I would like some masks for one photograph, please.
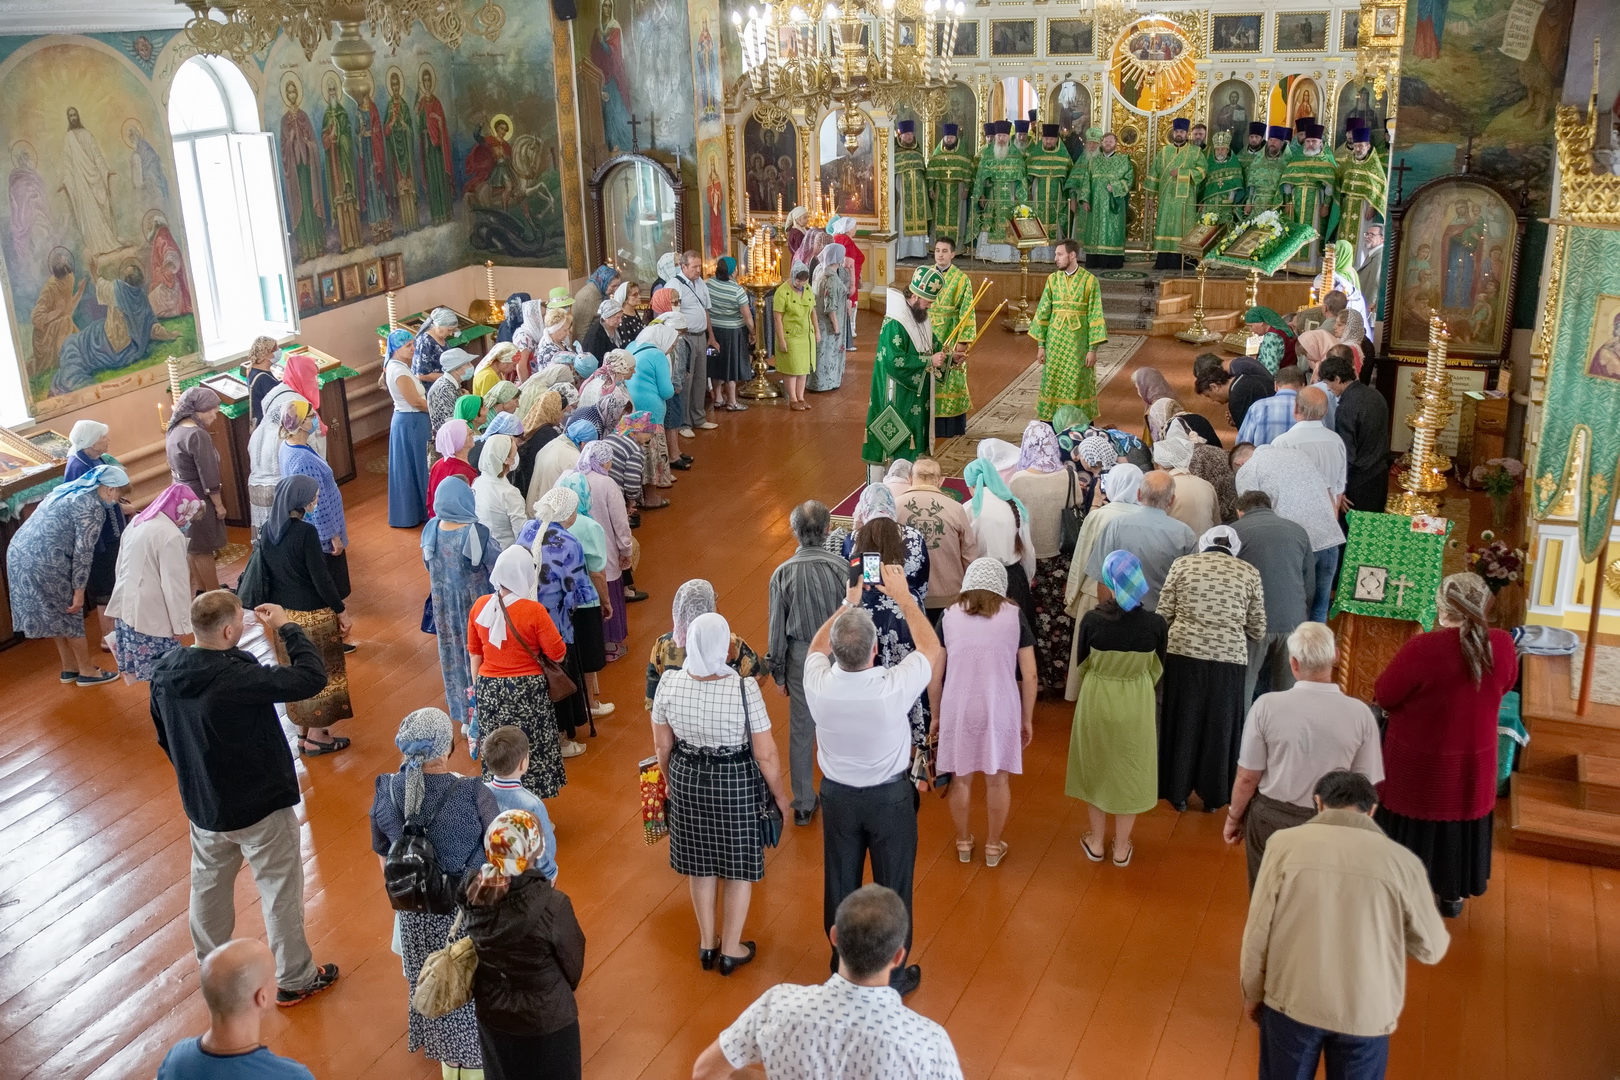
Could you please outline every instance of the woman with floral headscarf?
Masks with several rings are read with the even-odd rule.
[[[562,397],[553,391],[548,391],[534,399],[527,408],[519,407],[524,434],[519,438],[517,463],[509,472],[508,479],[526,497],[532,480],[534,464],[540,451],[561,434]]]
[[[484,397],[501,382],[509,383],[516,389],[514,378],[516,374],[518,349],[515,344],[508,342],[497,344],[490,348],[476,364],[471,385],[471,392]]]
[[[384,383],[394,404],[389,436],[388,477],[388,523],[394,528],[415,528],[425,520],[428,473],[427,450],[431,425],[422,384],[412,370],[413,350],[420,347],[418,338],[413,338],[408,330],[396,329],[388,335],[389,357],[384,366]],[[439,370],[437,354],[432,362],[435,373]],[[428,336],[428,330],[424,329],[421,336]],[[461,412],[458,399],[457,416]]]
[[[815,364],[806,388],[817,393],[839,389],[844,372],[846,339],[850,312],[849,295],[849,268],[844,248],[836,244],[831,244],[822,249],[811,282],[816,323],[816,351]]]
[[[470,610],[476,598],[492,591],[489,576],[499,552],[486,527],[478,522],[476,500],[470,485],[458,475],[445,478],[435,491],[434,514],[422,531],[421,548],[431,584],[431,612],[437,635],[439,659],[449,713],[460,725],[466,726],[470,671],[465,633]]]
[[[687,633],[693,621],[700,615],[716,611],[716,595],[713,585],[705,579],[692,579],[677,588],[672,605],[672,629],[659,637],[653,644],[646,670],[645,708],[650,712],[663,672],[683,666],[686,655]],[[760,678],[769,673],[760,657],[743,638],[733,632],[725,663],[744,678]]]
[[[256,426],[263,418],[263,399],[272,390],[281,384],[271,368],[279,352],[275,338],[260,334],[250,345],[243,364],[250,392],[250,420]]]
[[[1190,474],[1210,484],[1216,495],[1218,523],[1230,524],[1237,519],[1235,477],[1227,454],[1217,446],[1209,444],[1187,420],[1187,416],[1176,416],[1167,428],[1168,438],[1182,440],[1191,445],[1191,456],[1186,468]]]
[[[533,363],[532,357],[545,338],[546,325],[545,321],[546,309],[544,301],[539,299],[530,299],[521,303],[519,324],[513,333],[512,341],[518,348],[521,354],[528,354],[530,370],[535,370],[539,365]]]
[[[1040,690],[1060,693],[1067,680],[1068,653],[1075,625],[1064,609],[1069,560],[1061,550],[1062,517],[1069,504],[1080,505],[1081,492],[1074,470],[1064,464],[1056,434],[1051,426],[1037,419],[1028,423],[1022,441],[1018,469],[1008,481],[1009,492],[1027,508],[1036,567],[1029,586]]]
[[[717,260],[713,276],[708,282],[710,324],[717,342],[717,357],[708,371],[708,376],[714,389],[717,408],[734,412],[747,410],[747,406],[737,401],[737,384],[752,379],[750,348],[757,331],[747,291],[735,281],[737,262],[730,255]]]
[[[1066,795],[1086,802],[1090,827],[1081,842],[1083,852],[1092,863],[1104,858],[1108,814],[1115,814],[1114,865],[1123,867],[1130,863],[1133,849],[1130,839],[1136,816],[1152,809],[1158,800],[1158,759],[1155,688],[1167,658],[1167,627],[1164,617],[1141,606],[1148,588],[1139,559],[1129,551],[1111,551],[1103,561],[1103,581],[1112,595],[1082,617],[1077,633],[1077,672],[1080,680],[1079,699],[1073,716],[1065,789]]]
[[[455,774],[450,763],[456,744],[454,723],[444,711],[430,707],[412,711],[401,721],[394,740],[403,757],[399,769],[376,777],[370,816],[371,846],[380,859],[385,859],[391,846],[403,837],[407,818],[419,814],[440,870],[457,882],[482,865],[484,831],[501,813],[495,797],[484,783]],[[407,984],[408,1048],[442,1064],[445,1076],[457,1075],[451,1070],[476,1070],[483,1066],[474,1004],[470,1003],[444,1016],[430,1019],[410,1007],[424,961],[453,937],[465,936],[455,930],[456,915],[405,911],[396,913],[397,934]]]
[[[789,280],[781,284],[773,294],[773,316],[775,324],[776,366],[778,372],[787,377],[785,382],[791,411],[805,411],[811,408],[803,398],[807,378],[815,369],[819,338],[814,292],[809,288],[810,270],[806,263],[797,260],[793,263]]]
[[[186,391],[175,403],[168,425],[165,446],[172,482],[188,485],[204,504],[203,513],[194,520],[188,539],[188,558],[195,588],[200,591],[216,590],[219,586],[215,555],[227,542],[224,520],[226,511],[222,493],[221,458],[209,430],[219,414],[220,397],[208,387],[196,386]]]
[[[465,879],[465,928],[479,956],[472,991],[485,1072],[492,1080],[579,1080],[582,1074],[580,1029],[574,991],[583,976],[586,941],[568,896],[553,886],[540,867],[545,851],[544,831],[537,817],[526,810],[503,811],[488,828],[484,840],[485,863]]]
[[[187,485],[175,484],[166,489],[125,527],[117,556],[116,583],[107,604],[106,616],[114,620],[113,653],[126,682],[148,681],[154,663],[192,632],[190,610],[192,595],[186,552],[185,532],[194,517],[202,511],[202,504]]]
[[[585,691],[585,676],[580,654],[579,628],[574,619],[575,610],[599,601],[586,567],[582,545],[569,530],[578,515],[579,496],[568,487],[551,487],[534,504],[535,518],[525,526],[517,541],[529,548],[539,570],[537,594],[568,647],[562,666],[579,689],[573,696],[555,703],[564,759],[584,753],[587,747],[574,739],[579,728],[594,725]]]
[[[281,430],[280,471],[283,476],[306,476],[317,483],[318,503],[304,518],[316,527],[329,571],[344,598],[350,594],[350,580],[346,552],[348,540],[343,501],[332,469],[314,450],[310,441],[318,419],[308,406],[300,402],[289,402],[282,410]]]
[[[646,456],[655,430],[648,413],[633,410],[622,416],[614,431],[603,436],[603,440],[612,448],[612,459],[609,465],[609,475],[619,486],[625,498],[634,525],[639,519],[640,509],[657,509],[669,506],[669,500],[658,497],[653,489],[646,465]]]

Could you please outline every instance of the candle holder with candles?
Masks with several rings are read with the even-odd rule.
[[[743,273],[738,276],[737,283],[746,289],[753,302],[753,309],[759,321],[765,318],[766,304],[782,282],[779,258],[770,225],[759,225],[750,232]],[[766,378],[768,359],[763,328],[756,322],[751,362],[755,376],[738,389],[738,395],[752,400],[775,400],[781,396],[779,389]]]
[[[1403,491],[1389,500],[1388,511],[1399,514],[1433,513],[1438,507],[1438,493],[1445,490],[1447,482],[1442,470],[1433,467],[1435,446],[1439,431],[1443,430],[1453,410],[1450,392],[1450,376],[1446,364],[1446,351],[1449,334],[1443,320],[1435,313],[1429,323],[1429,344],[1418,408],[1412,421],[1414,435],[1407,466],[1400,479]]]

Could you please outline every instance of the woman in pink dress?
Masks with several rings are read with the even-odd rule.
[[[974,842],[969,830],[973,773],[984,773],[988,822],[984,854],[987,867],[997,867],[1009,847],[1001,838],[1010,808],[1009,774],[1022,772],[1022,751],[1032,739],[1033,710],[1038,687],[1033,632],[1018,605],[1007,598],[1007,569],[995,558],[979,558],[966,568],[958,601],[942,617],[942,636],[946,651],[944,685],[934,730],[938,737],[937,771],[955,777],[948,792],[960,862],[972,862]]]

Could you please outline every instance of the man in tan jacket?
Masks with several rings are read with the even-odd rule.
[[[967,513],[960,503],[942,488],[942,471],[937,461],[923,456],[914,463],[911,476],[913,484],[897,500],[899,523],[916,528],[923,536],[929,550],[929,580],[925,608],[931,621],[937,626],[944,610],[956,602],[966,567],[980,555]]]
[[[1269,839],[1251,899],[1242,946],[1241,977],[1246,1013],[1261,1028],[1260,1080],[1314,1075],[1317,1061],[1325,1054],[1327,1080],[1377,1080],[1385,1075],[1389,1034],[1394,1030],[1404,1001],[1406,956],[1434,965],[1442,958],[1450,941],[1433,899],[1424,866],[1412,852],[1386,836],[1371,818],[1378,799],[1373,783],[1360,773],[1339,769],[1325,774],[1315,785],[1314,800],[1319,812],[1306,823],[1276,832]]]

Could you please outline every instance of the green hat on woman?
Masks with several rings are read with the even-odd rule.
[[[550,290],[546,306],[549,309],[567,308],[573,306],[574,300],[566,287],[555,287]]]
[[[926,265],[917,268],[912,277],[909,290],[915,296],[932,301],[938,297],[943,288],[944,282],[943,276],[935,267]]]

